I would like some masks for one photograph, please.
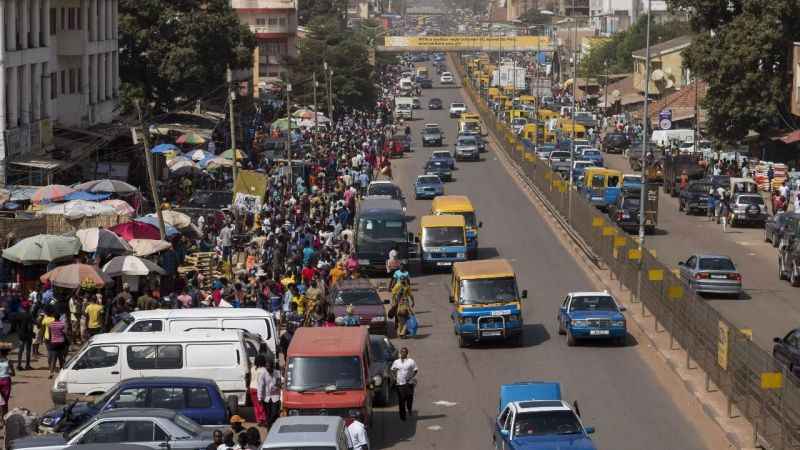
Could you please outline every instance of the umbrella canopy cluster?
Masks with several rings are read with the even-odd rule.
[[[138,192],[139,189],[132,185],[121,180],[107,179],[102,179],[98,180],[94,180],[86,182],[73,186],[76,191],[81,191],[93,193],[105,193],[128,194]]]
[[[63,201],[66,196],[75,192],[75,189],[64,185],[55,184],[53,185],[44,186],[36,190],[34,194],[30,197],[31,202],[35,204]]]
[[[82,245],[80,239],[75,237],[42,234],[23,239],[7,249],[3,250],[2,257],[13,262],[27,265],[38,264],[45,264],[71,257],[77,255],[80,250]]]
[[[96,202],[81,200],[75,200],[54,205],[43,210],[42,213],[48,215],[62,215],[68,219],[74,220],[101,215],[113,215],[117,213],[114,207]]]
[[[133,248],[123,239],[115,233],[106,229],[96,228],[80,229],[76,233],[77,238],[81,241],[81,250],[88,253],[98,252],[115,253],[120,253],[133,252]]]
[[[135,256],[128,255],[126,256],[117,256],[107,263],[103,268],[103,272],[111,278],[125,275],[130,276],[146,276],[152,274],[166,275],[166,271],[156,264],[146,259]]]

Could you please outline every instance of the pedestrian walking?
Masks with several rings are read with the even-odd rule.
[[[0,424],[4,424],[5,415],[8,413],[10,397],[11,397],[12,378],[15,374],[13,365],[8,357],[11,349],[11,343],[0,343],[0,412],[2,413],[0,416]]]
[[[66,333],[66,324],[61,316],[53,311],[51,318],[47,323],[46,340],[48,351],[49,378],[53,378],[57,366],[61,370],[64,366],[68,349],[68,341]]]
[[[720,221],[721,219],[723,233],[727,233],[727,226],[730,213],[731,215],[731,210],[729,201],[729,197],[726,193],[721,201],[720,212]]]
[[[23,302],[20,311],[14,316],[14,321],[18,336],[19,342],[19,347],[17,361],[17,370],[31,370],[32,368],[30,363],[33,340],[35,338],[34,325],[34,318],[30,311],[31,305],[27,302]],[[22,365],[23,355],[25,353],[25,366]]]
[[[357,419],[353,419],[346,429],[346,433],[348,448],[352,450],[369,450],[369,444],[368,435],[364,424]]]
[[[87,329],[88,338],[89,337],[102,333],[103,317],[104,308],[101,304],[102,298],[102,294],[96,294],[96,296],[91,299],[91,303],[85,307],[84,313],[86,317]]]
[[[395,375],[399,404],[399,413],[401,420],[405,421],[407,416],[412,414],[415,385],[417,381],[418,368],[414,360],[408,357],[408,349],[404,346],[400,351],[400,357],[392,363],[391,370]]]
[[[266,355],[262,354],[256,354],[254,361],[254,365],[251,369],[250,377],[249,392],[256,422],[260,426],[267,426],[267,414],[265,408],[265,404],[262,400],[263,396],[259,394],[259,383],[263,383],[263,376],[266,371],[266,366],[267,362]]]

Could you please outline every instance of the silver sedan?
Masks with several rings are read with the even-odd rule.
[[[685,261],[679,262],[680,276],[689,286],[692,290],[698,293],[727,294],[739,297],[743,292],[741,275],[737,270],[732,260],[727,256],[711,254],[696,254],[691,256]]]

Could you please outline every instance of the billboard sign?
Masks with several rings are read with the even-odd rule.
[[[513,51],[552,50],[552,44],[549,38],[545,36],[386,36],[384,45],[380,50],[387,51],[498,51],[502,50]]]

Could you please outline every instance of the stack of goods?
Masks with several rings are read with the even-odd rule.
[[[772,163],[762,161],[755,167],[754,174],[754,179],[758,185],[760,190],[765,191],[775,191],[787,180],[788,174],[788,169],[787,165],[780,163]],[[768,171],[771,166],[774,173],[772,181],[772,186],[769,186]]]
[[[179,273],[197,272],[202,275],[202,283],[200,287],[204,289],[210,288],[211,282],[215,277],[219,277],[223,274],[218,270],[218,265],[215,259],[215,252],[196,252],[187,256],[182,266],[178,270]]]

